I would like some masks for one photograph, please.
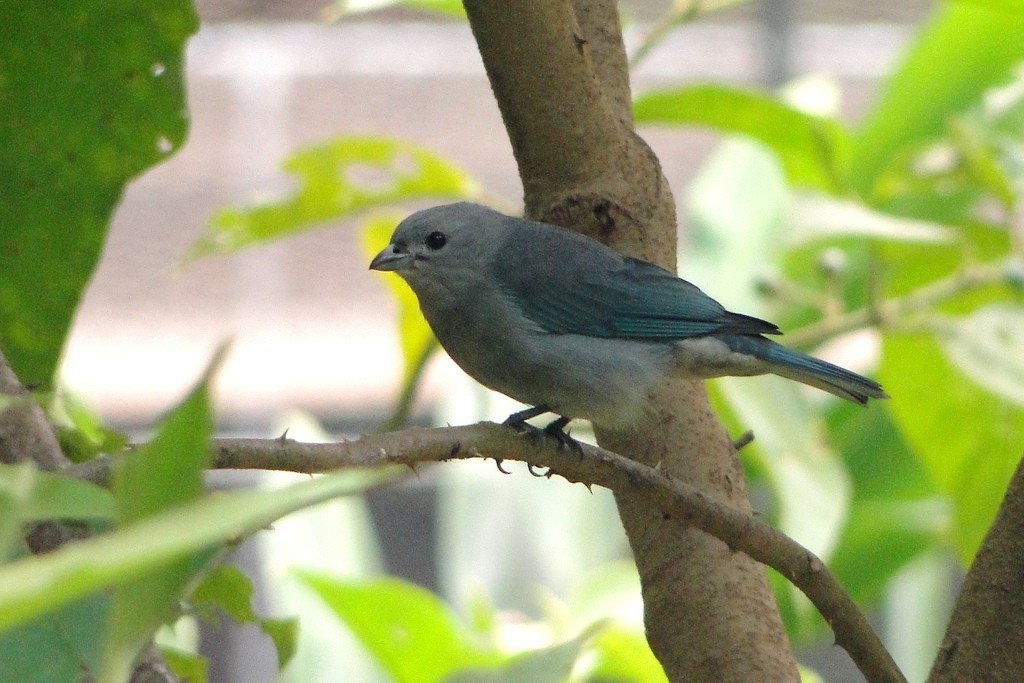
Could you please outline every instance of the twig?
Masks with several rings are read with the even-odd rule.
[[[641,42],[629,59],[630,70],[634,70],[673,29],[683,24],[691,22],[706,14],[735,5],[743,4],[748,0],[677,0],[658,20],[654,25],[644,36]]]
[[[816,323],[787,334],[785,338],[786,344],[798,348],[811,348],[838,335],[875,325],[884,327],[913,314],[925,311],[941,303],[972,290],[997,283],[1005,279],[1012,260],[1006,260],[997,263],[969,267],[948,277],[929,284],[901,297],[871,303],[865,307],[839,315],[826,318]]]

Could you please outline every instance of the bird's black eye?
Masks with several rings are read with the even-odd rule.
[[[442,248],[446,245],[447,239],[446,235],[439,231],[434,231],[427,236],[425,242],[428,247],[433,250],[437,250]]]

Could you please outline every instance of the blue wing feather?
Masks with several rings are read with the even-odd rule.
[[[505,261],[495,265],[495,276],[527,317],[540,327],[550,332],[608,338],[625,338],[643,340],[671,340],[711,334],[780,334],[774,324],[753,317],[732,313],[692,284],[653,264],[623,257],[601,244],[566,230],[536,223],[522,223],[510,241],[516,247],[523,249],[536,265],[531,264],[532,279]],[[576,252],[571,260],[564,257],[567,246]]]

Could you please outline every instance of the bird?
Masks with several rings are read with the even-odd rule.
[[[649,395],[667,376],[692,379],[775,374],[818,388],[863,406],[872,398],[889,398],[877,382],[841,367],[782,346],[765,336],[782,334],[774,323],[730,311],[695,285],[654,264],[621,255],[600,242],[559,226],[507,215],[477,203],[460,202],[419,210],[398,223],[387,246],[370,261],[371,270],[396,273],[409,284],[433,333],[452,360],[477,381],[528,406],[504,422],[520,430],[544,431],[566,441],[565,426],[577,417],[611,430],[628,428],[650,410]],[[548,412],[558,417],[542,430],[530,427],[525,421]]]

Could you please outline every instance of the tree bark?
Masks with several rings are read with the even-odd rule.
[[[674,269],[676,249],[675,204],[656,157],[633,130],[627,64],[615,3],[608,0],[514,1],[465,0],[466,9],[519,166],[527,216],[569,227],[601,240],[621,252]],[[646,497],[619,492],[617,503],[641,575],[648,640],[671,681],[795,681],[799,678],[763,568],[743,554],[731,552],[724,543],[652,509]],[[601,445],[666,472],[741,510],[750,512],[743,476],[732,443],[712,412],[700,382],[668,381],[652,398],[651,418],[625,432],[612,432],[595,424]]]
[[[996,518],[974,560],[959,595],[935,663],[928,679],[929,683],[959,683],[963,681],[985,681],[991,683],[1014,683],[1024,678],[1024,533],[1024,464],[1023,460],[1017,468]]]

